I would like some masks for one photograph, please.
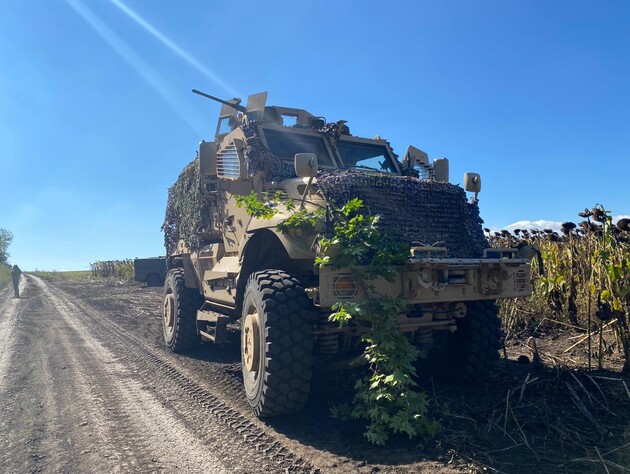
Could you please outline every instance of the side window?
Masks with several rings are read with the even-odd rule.
[[[292,127],[296,125],[297,123],[297,119],[298,117],[294,115],[283,114],[282,116],[281,114],[282,120],[282,125],[288,127]]]
[[[332,161],[325,143],[323,137],[315,135],[309,135],[305,133],[298,133],[294,131],[281,131],[265,128],[263,131],[269,150],[278,157],[287,160],[293,160],[296,153],[315,153],[321,166],[333,166]]]
[[[228,117],[221,117],[219,121],[218,132],[218,134],[224,134],[228,133],[232,131],[232,129],[230,125],[230,116],[226,116]]]

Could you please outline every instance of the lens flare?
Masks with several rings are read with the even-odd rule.
[[[84,3],[79,0],[65,0],[67,4],[89,24],[99,36],[149,84],[154,91],[167,102],[189,126],[199,133],[204,133],[197,125],[204,122],[202,118],[195,119],[195,114],[183,109],[180,104],[185,102],[169,85],[156,70],[151,67],[147,62],[129,46],[89,8]]]
[[[119,0],[109,0],[113,4],[140,26],[152,35],[178,56],[226,91],[234,97],[239,95],[232,86],[227,83],[215,73],[205,67],[195,58],[185,51],[164,35],[121,1]]]

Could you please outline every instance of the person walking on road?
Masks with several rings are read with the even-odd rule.
[[[19,291],[19,284],[20,276],[22,272],[17,265],[13,265],[12,269],[11,274],[14,290],[14,298],[20,298]]]

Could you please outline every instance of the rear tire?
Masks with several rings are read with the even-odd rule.
[[[254,412],[259,417],[270,417],[300,411],[306,403],[309,395],[313,361],[313,341],[310,317],[313,310],[311,303],[297,279],[280,270],[266,270],[252,274],[248,280],[243,301],[241,340],[241,351],[243,378],[246,397]]]
[[[420,368],[438,377],[455,380],[469,381],[487,377],[491,373],[494,366],[499,357],[499,352],[503,343],[503,337],[497,305],[491,300],[481,300],[466,303],[467,313],[465,317],[457,320],[457,331],[453,334],[442,332],[434,333],[434,345],[429,355],[429,360],[420,361]]]
[[[484,300],[467,303],[467,316],[458,321],[458,330],[455,334],[456,344],[458,352],[457,356],[461,358],[462,364],[462,373],[465,379],[483,378],[489,375],[499,357],[499,351],[503,344],[503,336],[498,308],[494,301]]]
[[[166,345],[172,352],[181,353],[188,351],[198,345],[200,341],[196,325],[196,313],[203,303],[203,299],[197,289],[193,289],[185,287],[184,270],[179,268],[169,271],[165,282],[163,316],[163,332]]]

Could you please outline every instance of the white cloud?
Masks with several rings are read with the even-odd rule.
[[[527,230],[536,229],[540,230],[547,229],[551,229],[559,233],[561,232],[561,228],[563,221],[542,220],[521,220],[500,228],[494,227],[490,227],[491,231],[495,231],[506,230],[513,231],[516,229],[529,229]],[[622,218],[630,219],[630,215],[618,215],[612,217],[613,223],[617,223]],[[577,219],[572,221],[577,223],[582,219]]]
[[[518,221],[505,227],[506,230],[514,231],[512,230],[516,229],[540,229],[538,230],[547,229],[551,229],[555,231],[560,232],[562,222],[557,221],[541,220],[532,221],[526,220],[522,221]]]

